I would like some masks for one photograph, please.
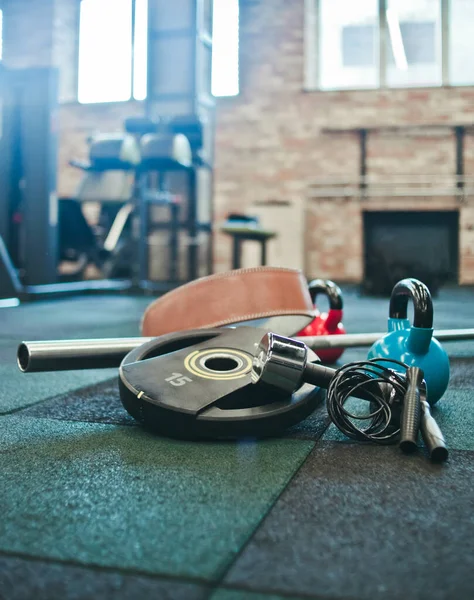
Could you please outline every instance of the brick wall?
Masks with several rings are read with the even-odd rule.
[[[340,200],[308,199],[309,182],[318,177],[357,177],[359,155],[357,137],[351,133],[332,135],[322,133],[322,128],[435,123],[474,123],[474,88],[406,89],[383,91],[304,92],[304,0],[254,0],[242,2],[240,39],[241,51],[241,93],[238,97],[221,99],[218,104],[216,150],[216,219],[221,221],[229,211],[243,209],[255,213],[254,203],[272,199],[287,200],[305,214],[304,231],[295,231],[295,237],[303,235],[305,240],[303,258],[297,243],[290,259],[292,244],[288,243],[286,253],[287,263],[303,267],[308,277],[325,276],[341,281],[359,281],[363,272],[362,210],[360,203]],[[368,145],[368,173],[382,178],[384,174],[453,174],[455,168],[454,143],[451,134],[438,131],[433,137],[379,133],[370,135]],[[474,283],[473,208],[462,206],[460,210],[460,282]],[[220,234],[216,238],[216,269],[223,270],[230,264],[230,241]],[[466,174],[474,175],[474,136],[467,136],[465,150]],[[415,200],[394,205],[403,210],[417,209],[421,202]],[[440,209],[453,207],[453,199],[447,198],[436,203]],[[421,204],[427,208],[434,204],[425,202]]]

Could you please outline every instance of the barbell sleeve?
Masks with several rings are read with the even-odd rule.
[[[19,345],[17,355],[17,363],[21,371],[26,373],[51,371],[70,370],[98,369],[118,367],[125,356],[132,350],[154,338],[136,337],[138,338],[115,338],[45,341],[24,341]]]

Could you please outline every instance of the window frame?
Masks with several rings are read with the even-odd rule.
[[[379,32],[378,63],[377,68],[379,84],[370,88],[364,87],[336,87],[332,89],[323,89],[320,85],[320,70],[319,66],[320,48],[320,0],[305,0],[304,13],[304,90],[328,93],[343,91],[364,91],[368,92],[386,89],[421,89],[425,88],[436,89],[443,87],[465,87],[474,86],[474,82],[465,84],[450,84],[449,64],[450,60],[450,24],[449,20],[450,8],[450,0],[439,0],[441,7],[440,11],[441,41],[441,83],[429,85],[425,84],[400,86],[388,86],[387,81],[387,47],[386,43],[388,32],[386,13],[388,0],[378,0],[378,20]]]

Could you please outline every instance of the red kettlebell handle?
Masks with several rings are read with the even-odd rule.
[[[316,299],[318,295],[323,294],[328,298],[329,304],[329,309],[325,323],[328,330],[334,330],[340,322],[342,318],[343,301],[341,289],[331,280],[315,279],[310,282],[308,286],[309,291],[313,304],[316,305]]]

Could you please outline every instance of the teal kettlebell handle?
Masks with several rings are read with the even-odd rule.
[[[432,329],[433,325],[433,306],[431,294],[427,286],[419,280],[411,278],[407,278],[399,282],[394,286],[390,300],[389,311],[389,317],[392,319],[407,319],[407,314],[408,300],[411,299],[414,307],[414,311],[413,328]]]
[[[379,358],[387,358],[402,362],[409,367],[418,367],[423,371],[426,384],[427,402],[431,405],[435,404],[443,395],[449,383],[449,359],[446,353],[439,343],[433,336],[433,304],[430,292],[426,285],[416,279],[403,279],[394,286],[390,300],[388,327],[387,335],[375,342],[368,354],[368,359]],[[408,300],[413,301],[414,311],[413,325],[407,317]]]

